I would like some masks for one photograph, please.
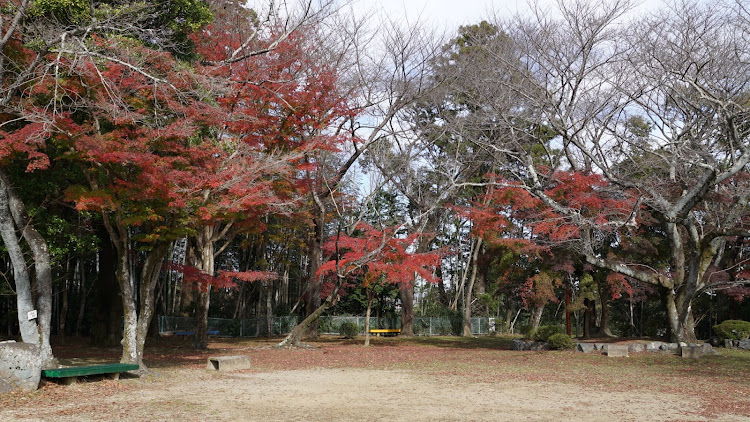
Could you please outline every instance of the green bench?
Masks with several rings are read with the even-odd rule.
[[[372,334],[387,336],[397,336],[402,331],[399,329],[371,329],[370,332]]]
[[[121,372],[131,371],[139,369],[139,365],[131,364],[115,363],[117,364],[108,364],[70,367],[49,369],[42,370],[42,377],[60,379],[63,383],[67,385],[75,383],[78,377],[82,376],[101,375],[107,376],[111,379],[117,380]]]

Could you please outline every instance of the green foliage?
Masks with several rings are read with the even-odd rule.
[[[532,325],[528,324],[518,325],[518,329],[517,331],[525,337],[523,338],[529,339],[533,339],[535,335],[536,331],[532,327]]]
[[[554,335],[559,334],[564,334],[565,331],[563,327],[558,325],[550,325],[546,326],[541,326],[532,334],[530,338],[534,339],[535,341],[548,342],[550,338]]]
[[[28,14],[33,17],[50,16],[63,23],[82,23],[90,17],[90,11],[89,0],[35,0],[29,8]]]
[[[560,350],[571,349],[575,347],[575,343],[571,337],[566,334],[562,333],[557,333],[550,336],[547,340],[547,342],[552,350]]]
[[[356,323],[350,322],[343,322],[339,328],[339,332],[344,338],[348,339],[352,339],[356,337],[359,333],[359,327]]]
[[[213,15],[207,3],[203,0],[163,0],[155,2],[160,12],[160,20],[168,26],[172,30],[178,32],[193,32],[210,23],[213,19]]]
[[[723,339],[740,340],[750,338],[750,322],[739,320],[727,320],[713,327],[717,335]]]

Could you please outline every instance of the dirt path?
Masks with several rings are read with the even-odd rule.
[[[17,406],[0,410],[0,420],[44,420],[67,421],[111,420],[138,421],[379,421],[447,421],[522,420],[539,421],[562,420],[593,421],[699,421],[708,420],[698,415],[695,402],[678,396],[657,392],[602,391],[598,388],[582,388],[563,384],[511,381],[495,383],[470,381],[463,377],[447,375],[427,375],[417,371],[343,368],[339,369],[309,369],[288,371],[220,373],[195,370],[173,370],[154,377],[119,381],[123,390],[91,398],[86,389],[98,388],[91,382],[65,387],[68,393],[79,391],[86,402],[65,401],[48,408]],[[737,421],[750,420],[739,416],[726,416],[710,420]],[[117,383],[111,380],[96,383]]]

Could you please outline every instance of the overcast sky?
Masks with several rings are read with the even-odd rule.
[[[374,8],[381,8],[393,18],[405,18],[411,21],[422,20],[437,26],[456,29],[459,25],[474,24],[490,16],[492,10],[503,16],[510,16],[518,12],[527,12],[529,8],[527,0],[354,0],[353,6],[358,13],[366,13]],[[647,10],[652,9],[663,3],[659,0],[641,0],[637,10]],[[540,6],[555,8],[556,0],[538,0]]]

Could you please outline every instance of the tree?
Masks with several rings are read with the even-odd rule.
[[[428,88],[425,78],[428,62],[437,50],[434,42],[423,29],[417,26],[405,29],[396,22],[388,21],[373,34],[368,32],[361,22],[355,24],[354,29],[336,25],[336,34],[327,34],[329,38],[338,39],[334,55],[329,50],[324,56],[334,61],[339,71],[338,87],[344,92],[343,96],[350,99],[352,113],[349,118],[339,121],[328,130],[336,135],[340,142],[337,146],[339,151],[314,150],[307,156],[311,170],[304,173],[304,182],[307,186],[309,208],[308,212],[311,228],[308,240],[308,256],[310,261],[306,293],[306,315],[315,317],[305,319],[294,329],[286,343],[291,344],[297,343],[302,335],[299,331],[304,329],[309,336],[317,336],[316,318],[330,304],[323,304],[321,294],[322,281],[318,276],[318,269],[323,261],[322,245],[335,225],[326,220],[327,213],[337,207],[334,201],[335,193],[341,190],[353,168],[363,154],[384,138],[396,136],[404,131],[397,123],[409,106],[423,96]]]
[[[123,34],[151,42],[161,41],[168,47],[177,45],[174,35],[207,18],[201,11],[202,1],[183,0],[179,9],[172,8],[169,1],[161,1],[148,4],[141,2],[123,2],[117,9],[106,3],[91,4],[86,1],[58,1],[34,2],[20,0],[6,3],[0,14],[0,113],[3,117],[0,135],[3,139],[0,156],[3,161],[13,157],[28,160],[28,171],[45,169],[50,164],[44,148],[48,141],[69,141],[70,134],[61,129],[74,113],[78,91],[71,73],[75,73],[76,57],[116,60],[97,48],[100,44],[88,42],[106,34]],[[25,341],[40,345],[43,362],[53,359],[49,341],[51,306],[51,281],[48,246],[29,219],[23,203],[15,193],[6,173],[2,170],[2,191],[0,207],[3,241],[10,246],[19,296],[19,319],[22,313],[26,321],[19,320]],[[29,288],[30,281],[21,252],[20,234],[32,252],[39,295],[37,306],[33,305]],[[27,318],[25,312],[38,307],[40,324]],[[168,28],[163,28],[163,23],[173,21]],[[184,11],[198,11],[195,15]]]
[[[418,233],[407,234],[401,233],[401,227],[377,229],[364,223],[356,224],[353,235],[338,234],[326,243],[325,250],[333,256],[318,269],[322,276],[332,278],[329,298],[335,298],[345,279],[356,277],[367,291],[367,302],[365,336],[365,346],[369,346],[369,320],[374,288],[378,283],[389,283],[398,285],[401,290],[413,284],[416,276],[426,281],[435,281],[433,274],[434,268],[439,264],[440,254],[435,252],[422,253],[409,251],[419,237]]]
[[[290,213],[299,203],[305,187],[296,184],[295,175],[307,166],[306,157],[314,151],[331,149],[340,140],[321,131],[336,121],[347,118],[350,112],[347,102],[336,90],[336,71],[310,54],[312,39],[309,28],[271,28],[281,34],[257,35],[256,16],[239,6],[233,15],[225,6],[218,15],[223,19],[207,27],[196,41],[197,50],[204,58],[201,70],[214,88],[221,115],[212,124],[212,129],[203,136],[202,143],[213,149],[214,164],[205,170],[197,185],[188,194],[196,217],[192,224],[195,228],[190,243],[194,265],[210,276],[214,275],[214,259],[242,229],[265,213]],[[210,293],[209,287],[199,294],[196,313],[197,328],[195,346],[206,348],[206,330]],[[319,18],[303,16],[303,20],[314,20]],[[224,48],[216,48],[217,42]],[[215,246],[221,240],[223,245]]]
[[[471,126],[472,105],[465,102],[462,82],[474,71],[479,71],[473,65],[476,54],[482,54],[481,44],[499,35],[496,28],[485,21],[478,25],[461,27],[457,37],[442,46],[429,60],[425,80],[424,94],[406,109],[402,123],[407,129],[382,139],[368,152],[365,163],[375,168],[408,202],[410,224],[416,231],[434,234],[453,216],[453,208],[447,204],[462,204],[475,193],[471,184],[479,183],[487,170],[488,155],[467,139],[484,135],[483,129]],[[414,287],[400,291],[402,304],[402,336],[413,335],[414,304]],[[461,284],[472,284],[476,278],[476,259],[482,248],[480,240],[472,239]],[[427,252],[435,247],[436,239],[432,236],[421,237],[418,247],[419,252]],[[471,291],[460,287],[459,292],[465,292],[470,303]],[[457,307],[458,299],[450,305]]]
[[[509,77],[494,79],[475,78],[474,85],[496,93],[472,98],[485,115],[483,122],[496,128],[497,139],[474,139],[497,159],[500,187],[525,190],[540,202],[534,225],[542,244],[563,246],[579,254],[587,263],[660,288],[665,300],[672,341],[695,341],[691,303],[699,293],[709,287],[705,272],[712,264],[720,268],[728,238],[745,235],[747,185],[743,182],[748,160],[746,120],[747,110],[745,83],[747,49],[740,36],[747,33],[741,8],[699,6],[687,3],[675,6],[669,14],[628,26],[621,23],[630,6],[626,1],[592,5],[581,1],[559,5],[560,18],[553,18],[538,9],[532,18],[497,23],[512,42],[487,46],[487,61],[477,65],[497,69]],[[656,224],[670,248],[662,268],[648,268],[617,254],[618,245],[626,238]],[[633,136],[633,116],[649,123],[654,129]],[[603,256],[601,246],[613,253]],[[541,135],[542,128],[552,136]]]

